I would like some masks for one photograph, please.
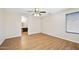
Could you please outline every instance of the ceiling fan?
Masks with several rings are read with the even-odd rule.
[[[42,11],[38,9],[40,8],[36,8],[32,11],[26,11],[28,12],[32,12],[32,15],[35,16],[40,16],[45,13],[46,13],[46,11]]]

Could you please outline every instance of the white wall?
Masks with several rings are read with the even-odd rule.
[[[12,12],[10,12],[6,11],[5,14],[6,15],[5,18],[5,22],[6,26],[5,24],[6,30],[6,36],[5,34],[6,38],[9,38],[21,36],[21,16],[19,14]]]
[[[28,34],[33,34],[42,32],[41,31],[41,21],[39,17],[35,17],[31,16],[27,18],[28,20],[28,27],[29,31],[28,29]]]
[[[28,23],[26,22],[24,23],[23,24],[22,28],[28,28]]]
[[[0,46],[4,41],[5,39],[14,37],[21,36],[21,18],[19,14],[11,12],[5,11],[5,9],[0,9]]]
[[[3,9],[0,9],[0,46],[2,44],[5,39],[5,30],[4,25],[5,27],[4,18],[4,13]]]
[[[22,28],[28,28],[28,20],[26,16],[21,16],[21,18]]]
[[[46,16],[47,17],[42,18],[42,23],[43,27],[42,28],[42,32],[52,36],[54,36],[68,40],[79,43],[79,34],[66,33],[65,29],[66,31],[66,22],[65,15],[66,13],[70,13],[75,11],[79,11],[79,9],[70,9],[68,10],[62,11],[55,14]]]

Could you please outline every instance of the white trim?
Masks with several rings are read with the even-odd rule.
[[[4,39],[3,38],[0,42],[0,45],[6,40]]]
[[[22,37],[20,36],[14,36],[10,37],[7,37],[6,39],[18,37]]]
[[[76,43],[78,43],[79,45],[79,42],[74,40],[70,40],[70,39],[57,36],[48,34],[49,33],[43,33],[51,36],[57,37],[64,40],[70,41]]]

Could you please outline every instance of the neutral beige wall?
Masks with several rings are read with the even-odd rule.
[[[22,28],[28,28],[28,24],[26,20],[25,24],[24,22]]]
[[[41,31],[41,21],[39,17],[35,17],[32,16],[28,17],[28,27],[29,31],[28,29],[28,34],[33,34],[42,32]]]
[[[19,14],[12,12],[10,12],[6,11],[5,14],[5,22],[6,26],[5,24],[6,32],[6,36],[5,34],[6,38],[9,38],[21,36],[21,16]]]
[[[0,46],[2,44],[5,39],[5,29],[4,16],[4,9],[0,9]]]
[[[66,33],[66,23],[65,14],[67,13],[76,12],[74,11],[79,11],[79,9],[70,9],[63,11],[53,14],[54,15],[49,15],[43,18],[42,19],[42,23],[43,27],[42,28],[42,32],[52,36],[54,36],[68,40],[79,43],[79,34]]]

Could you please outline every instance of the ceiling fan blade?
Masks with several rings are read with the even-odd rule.
[[[40,13],[46,13],[46,11],[40,11]]]
[[[33,11],[25,11],[28,12],[35,12]]]

